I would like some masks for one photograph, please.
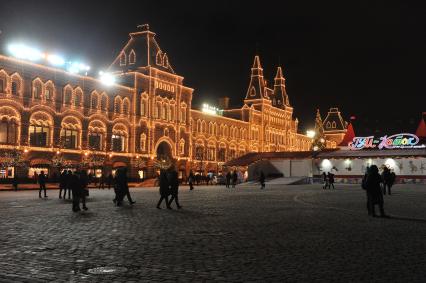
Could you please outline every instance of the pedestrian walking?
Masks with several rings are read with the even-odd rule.
[[[99,180],[99,189],[105,189],[105,175],[106,174],[102,173]]]
[[[88,183],[89,185],[89,176],[88,176],[86,171],[85,170],[81,170],[80,173],[80,185],[81,183],[80,190],[80,200],[82,203],[83,209],[85,210],[89,209],[86,206],[86,197],[89,196]]]
[[[331,188],[332,186],[334,190],[335,189],[334,182],[334,174],[330,172],[328,172],[327,176],[328,182],[328,186],[330,190]]]
[[[44,192],[44,197],[47,198],[46,189],[46,184],[47,178],[43,171],[42,170],[38,176],[39,190],[39,198],[41,198],[41,193],[43,189]]]
[[[14,191],[18,191],[18,187],[19,181],[17,176],[15,173],[12,184]]]
[[[327,189],[329,187],[328,178],[326,172],[324,172],[322,173],[323,179],[323,189]]]
[[[382,217],[386,217],[384,210],[384,203],[382,191],[381,187],[382,179],[379,173],[378,167],[375,165],[371,165],[368,171],[367,175],[363,184],[363,188],[365,188],[367,193],[368,213],[370,216],[374,217],[378,216],[375,213],[375,205],[379,205],[380,215]]]
[[[235,188],[236,185],[238,180],[238,176],[236,170],[234,170],[232,174],[232,188]]]
[[[395,181],[396,177],[395,173],[390,171],[390,169],[389,168],[385,166],[383,169],[382,177],[383,183],[383,191],[384,195],[386,195],[386,191],[388,191],[388,194],[391,195],[391,189]]]
[[[66,197],[67,192],[68,190],[68,199],[71,199],[72,189],[70,184],[70,180],[73,174],[71,170],[69,170],[66,172],[65,179],[65,185],[63,199],[67,198]]]
[[[170,189],[171,197],[168,204],[170,207],[173,201],[174,199],[178,209],[181,209],[182,207],[179,203],[178,195],[179,185],[178,174],[174,167],[171,167],[169,171],[168,178],[168,180],[170,185]]]
[[[67,176],[67,171],[65,170],[60,174],[59,179],[59,199],[63,198],[62,197],[62,190],[64,193],[64,200],[66,196]]]
[[[160,198],[158,202],[156,207],[159,209],[161,209],[160,205],[164,199],[167,207],[167,209],[172,209],[169,204],[168,197],[168,196],[170,192],[170,185],[168,180],[166,171],[165,170],[161,170],[160,174],[159,187],[160,194]]]
[[[188,176],[188,181],[190,189],[191,190],[195,189],[194,188],[193,184],[194,180],[194,175],[192,171],[193,170],[190,170],[189,177]]]
[[[231,173],[229,170],[226,175],[226,188],[230,188],[231,178],[232,178]]]
[[[117,179],[117,185],[119,188],[119,199],[118,204],[120,204],[121,205],[124,198],[126,196],[130,204],[132,205],[136,202],[134,201],[133,201],[129,190],[127,174],[127,168],[121,168],[118,170]]]
[[[260,174],[259,180],[261,187],[261,189],[264,189],[265,187],[265,176],[262,170]]]

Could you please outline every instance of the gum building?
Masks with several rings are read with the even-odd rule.
[[[194,89],[184,84],[184,77],[176,73],[166,52],[160,48],[153,32],[146,25],[137,31],[129,34],[129,39],[107,70],[115,76],[117,83],[108,87],[96,78],[70,73],[64,70],[0,55],[0,152],[5,159],[13,159],[17,152],[25,166],[15,167],[13,162],[1,171],[2,177],[11,177],[15,174],[24,177],[30,177],[43,170],[51,175],[61,169],[79,166],[90,168],[98,176],[103,169],[106,174],[118,167],[128,167],[132,177],[150,177],[154,175],[156,166],[166,160],[173,160],[182,177],[192,170],[201,172],[220,171],[225,162],[250,152],[301,151],[310,151],[311,141],[307,136],[298,133],[298,120],[293,118],[293,110],[285,86],[285,80],[281,67],[277,68],[273,85],[267,85],[259,57],[255,57],[251,68],[248,86],[240,108],[206,112],[191,107]]]

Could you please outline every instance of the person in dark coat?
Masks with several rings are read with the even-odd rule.
[[[18,190],[18,186],[19,182],[17,175],[15,174],[13,179],[13,183],[12,183],[14,191],[17,191]]]
[[[118,169],[115,171],[115,175],[112,180],[111,183],[113,186],[115,197],[113,200],[114,204],[117,206],[121,206],[121,204],[122,196],[121,198],[122,193],[120,183],[120,169]],[[112,175],[113,174],[109,175],[112,176]],[[109,184],[110,186],[110,183]]]
[[[99,189],[105,189],[105,180],[106,178],[104,173],[102,173],[99,180]]]
[[[167,174],[165,170],[161,170],[159,179],[159,183],[160,189],[159,188],[160,194],[160,198],[158,202],[156,207],[159,209],[161,209],[160,205],[164,199],[167,207],[167,209],[172,209],[169,204],[168,197],[168,196],[170,193],[170,188],[169,182],[167,176]]]
[[[231,173],[229,170],[226,175],[226,188],[230,188],[231,178],[232,178]]]
[[[135,203],[136,202],[132,200],[129,189],[127,175],[127,168],[121,168],[118,171],[117,181],[119,189],[119,204],[122,204],[122,202],[124,198],[126,195],[129,202],[131,205]]]
[[[191,190],[195,189],[194,188],[193,186],[194,180],[194,175],[192,171],[193,170],[190,170],[189,177],[188,176],[188,181],[190,189]]]
[[[375,210],[375,204],[379,205],[380,213],[380,217],[386,217],[384,210],[384,204],[382,191],[381,186],[382,179],[379,173],[378,167],[375,165],[371,165],[368,171],[364,185],[367,192],[368,212],[371,217],[376,217]]]
[[[385,166],[383,169],[382,177],[383,181],[383,191],[384,195],[386,195],[386,191],[388,191],[388,194],[391,195],[391,187],[392,187],[395,180],[395,173],[391,172],[389,168]]]
[[[179,204],[178,195],[179,185],[178,174],[176,170],[172,167],[169,171],[168,174],[168,178],[170,186],[171,200],[170,198],[168,205],[170,206],[172,203],[174,199],[178,209],[181,209],[183,207]]]
[[[237,172],[235,169],[232,174],[232,188],[236,188],[235,187],[237,183],[238,177]]]
[[[259,179],[259,181],[261,185],[261,189],[264,189],[265,187],[265,176],[263,172],[264,171],[261,171]]]
[[[71,188],[72,194],[72,208],[73,212],[76,212],[81,211],[80,206],[80,200],[82,188],[81,183],[79,177],[76,172],[69,174],[68,185],[70,190]]]
[[[80,173],[80,194],[79,196],[84,210],[88,210],[88,208],[86,206],[86,198],[89,194],[88,187],[89,182],[89,178],[86,171],[85,170],[81,170]]]
[[[47,178],[43,171],[41,171],[38,177],[38,181],[40,189],[39,190],[39,198],[41,198],[41,193],[43,189],[44,191],[44,195],[45,199],[47,197],[46,190],[46,182]]]
[[[67,191],[68,191],[68,199],[72,199],[71,198],[72,189],[69,183],[72,175],[73,175],[72,171],[70,170],[69,170],[66,172],[65,181],[64,195],[63,197],[65,200]]]
[[[330,172],[328,172],[327,176],[328,182],[328,186],[330,190],[331,188],[332,186],[334,190],[335,189],[334,182],[334,174]]]
[[[323,178],[323,189],[327,189],[329,186],[328,180],[327,173],[323,172],[322,174]]]
[[[60,174],[59,181],[59,197],[61,200],[62,196],[62,191],[64,191],[64,200],[66,196],[67,176],[67,171],[65,170]]]

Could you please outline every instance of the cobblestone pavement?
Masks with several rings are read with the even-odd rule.
[[[180,196],[183,210],[156,210],[155,204],[159,196],[157,189],[132,189],[136,205],[116,208],[111,201],[113,192],[108,190],[91,190],[88,212],[71,213],[71,202],[57,199],[58,190],[48,192],[49,199],[39,199],[37,191],[0,192],[0,282],[142,282],[175,281],[280,282],[287,281],[310,282],[314,281],[333,282],[426,282],[426,188],[412,185],[396,185],[393,195],[385,197],[385,208],[391,219],[367,218],[365,193],[358,186],[341,185],[335,190],[322,190],[319,185],[298,186],[274,186],[262,191],[257,187],[244,186],[231,190],[221,187],[197,187],[193,192],[182,186]],[[104,274],[92,274],[87,270],[98,271],[97,267],[107,267]]]

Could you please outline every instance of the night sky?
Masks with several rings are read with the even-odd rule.
[[[409,1],[402,2],[384,1],[337,1],[333,3],[326,1],[256,1],[198,1],[194,2],[142,1],[8,1],[0,0],[0,44],[3,49],[7,43],[21,39],[44,50],[58,52],[69,57],[83,60],[92,66],[96,71],[109,65],[128,39],[128,33],[136,30],[138,24],[149,23],[163,51],[167,52],[174,70],[185,78],[186,85],[195,88],[193,108],[207,100],[214,104],[218,96],[230,96],[232,106],[241,106],[246,92],[254,54],[260,54],[266,80],[272,84],[279,63],[283,68],[291,103],[300,122],[300,131],[313,126],[316,108],[320,109],[324,119],[329,107],[339,107],[346,120],[352,115],[356,115],[355,129],[357,134],[392,133],[396,131],[414,131],[426,106],[425,78],[426,56],[426,6],[417,6]]]

